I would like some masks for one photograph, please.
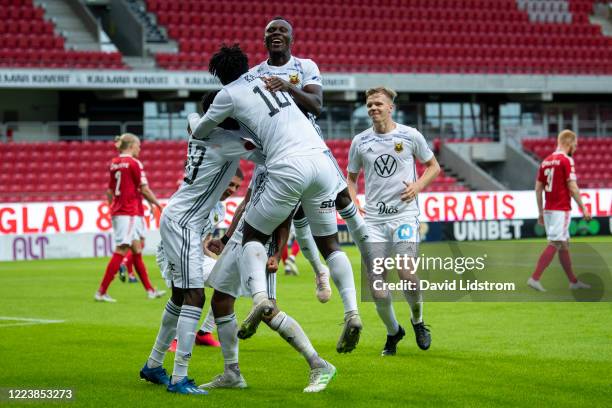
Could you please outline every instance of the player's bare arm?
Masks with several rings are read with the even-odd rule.
[[[208,249],[208,245],[212,240],[212,235],[210,234],[209,233],[203,241],[202,244],[203,251],[205,255],[211,258],[216,259],[218,254],[217,254],[213,252]]]
[[[541,181],[536,181],[535,187],[536,201],[538,209],[538,224],[540,225],[544,225],[543,212],[543,199],[542,197],[544,189],[544,183],[540,182]]]
[[[322,110],[323,96],[322,87],[313,84],[300,88],[278,77],[272,76],[263,79],[267,89],[272,92],[281,91],[289,93],[298,106],[315,115],[315,116],[319,116]]]
[[[423,163],[425,167],[425,171],[423,173],[416,182],[410,183],[404,182],[406,188],[401,195],[401,201],[411,201],[424,189],[430,185],[440,172],[440,167],[438,162],[436,158],[432,157],[431,159]]]
[[[248,189],[244,198],[236,209],[234,216],[230,225],[224,235],[221,239],[211,239],[207,244],[205,248],[209,251],[217,255],[220,255],[224,248],[226,242],[230,239],[238,225],[246,207],[250,200],[251,196],[251,189]]]
[[[110,207],[112,205],[113,197],[114,195],[112,190],[108,188],[106,192],[107,202]]]
[[[348,172],[347,178],[347,182],[348,190],[351,200],[354,202],[361,214],[366,214],[360,203],[357,197],[358,189],[358,183],[359,173],[354,173]]]
[[[161,214],[162,211],[162,207],[160,203],[153,192],[149,187],[148,184],[145,184],[141,186],[141,193],[150,204],[158,209]]]
[[[574,180],[568,180],[568,186],[571,195],[574,200],[579,207],[583,214],[585,220],[590,220],[591,216],[590,212],[583,203],[580,195],[580,191],[576,181]]]

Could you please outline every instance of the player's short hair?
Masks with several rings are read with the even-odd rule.
[[[248,59],[247,55],[243,52],[238,44],[227,46],[226,44],[222,44],[220,50],[212,56],[209,62],[209,71],[212,75],[217,77],[223,85],[229,84],[248,71],[249,67]]]
[[[397,96],[397,93],[392,89],[388,87],[382,86],[378,86],[380,87],[371,88],[366,91],[366,99],[372,95],[381,93],[385,95],[393,102]]]
[[[289,24],[289,26],[293,27],[292,23],[289,20],[282,16],[276,16],[272,18],[268,23],[269,24],[270,22],[279,20],[284,21],[288,24]]]
[[[561,131],[558,136],[558,144],[562,146],[567,146],[571,145],[577,138],[577,136],[573,131],[566,129],[562,131]]]
[[[201,106],[203,114],[204,114],[208,111],[214,100],[219,91],[215,90],[207,93],[203,96],[201,102]],[[238,123],[235,119],[231,118],[227,118],[217,126],[227,130],[238,130],[240,127]]]
[[[236,170],[235,176],[243,180],[244,180],[244,174],[240,167],[239,166]]]
[[[129,148],[132,144],[140,140],[139,139],[136,135],[135,135],[131,133],[125,133],[123,134],[115,137],[115,145],[118,150],[118,151],[122,152]]]

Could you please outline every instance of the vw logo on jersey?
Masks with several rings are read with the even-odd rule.
[[[404,224],[400,225],[396,231],[397,231],[397,235],[400,240],[409,240],[413,235],[413,227],[409,224]]]
[[[377,175],[383,178],[387,178],[391,176],[396,172],[397,168],[397,163],[396,159],[392,156],[388,154],[381,154],[374,162],[374,167]]]

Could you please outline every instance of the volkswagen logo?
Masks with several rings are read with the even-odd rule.
[[[383,178],[387,178],[391,176],[396,172],[397,168],[397,163],[396,159],[392,156],[388,154],[383,154],[376,158],[374,162],[374,168],[378,176]]]

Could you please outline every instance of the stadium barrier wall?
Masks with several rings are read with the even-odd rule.
[[[100,201],[78,202],[24,203],[0,203],[0,261],[81,257],[105,257],[111,255],[113,247],[111,222],[108,203]],[[421,234],[426,241],[453,240],[512,239],[539,236],[535,224],[538,213],[533,191],[480,191],[469,192],[422,193],[419,197]],[[612,215],[612,189],[585,189],[581,194],[586,205],[600,225],[596,234],[610,235],[610,227],[605,220]],[[145,204],[146,239],[145,254],[153,254],[159,239],[159,213],[153,211]],[[226,202],[226,217],[218,226],[219,230],[227,228],[242,197],[231,197]],[[341,229],[340,239],[345,243],[350,243],[350,238],[345,230],[343,220],[338,215],[338,223]],[[574,206],[571,217],[580,218],[581,212]],[[596,225],[585,225],[580,230],[596,229]],[[359,200],[364,205],[364,197],[360,195]],[[168,200],[162,200],[162,204],[166,204]]]

